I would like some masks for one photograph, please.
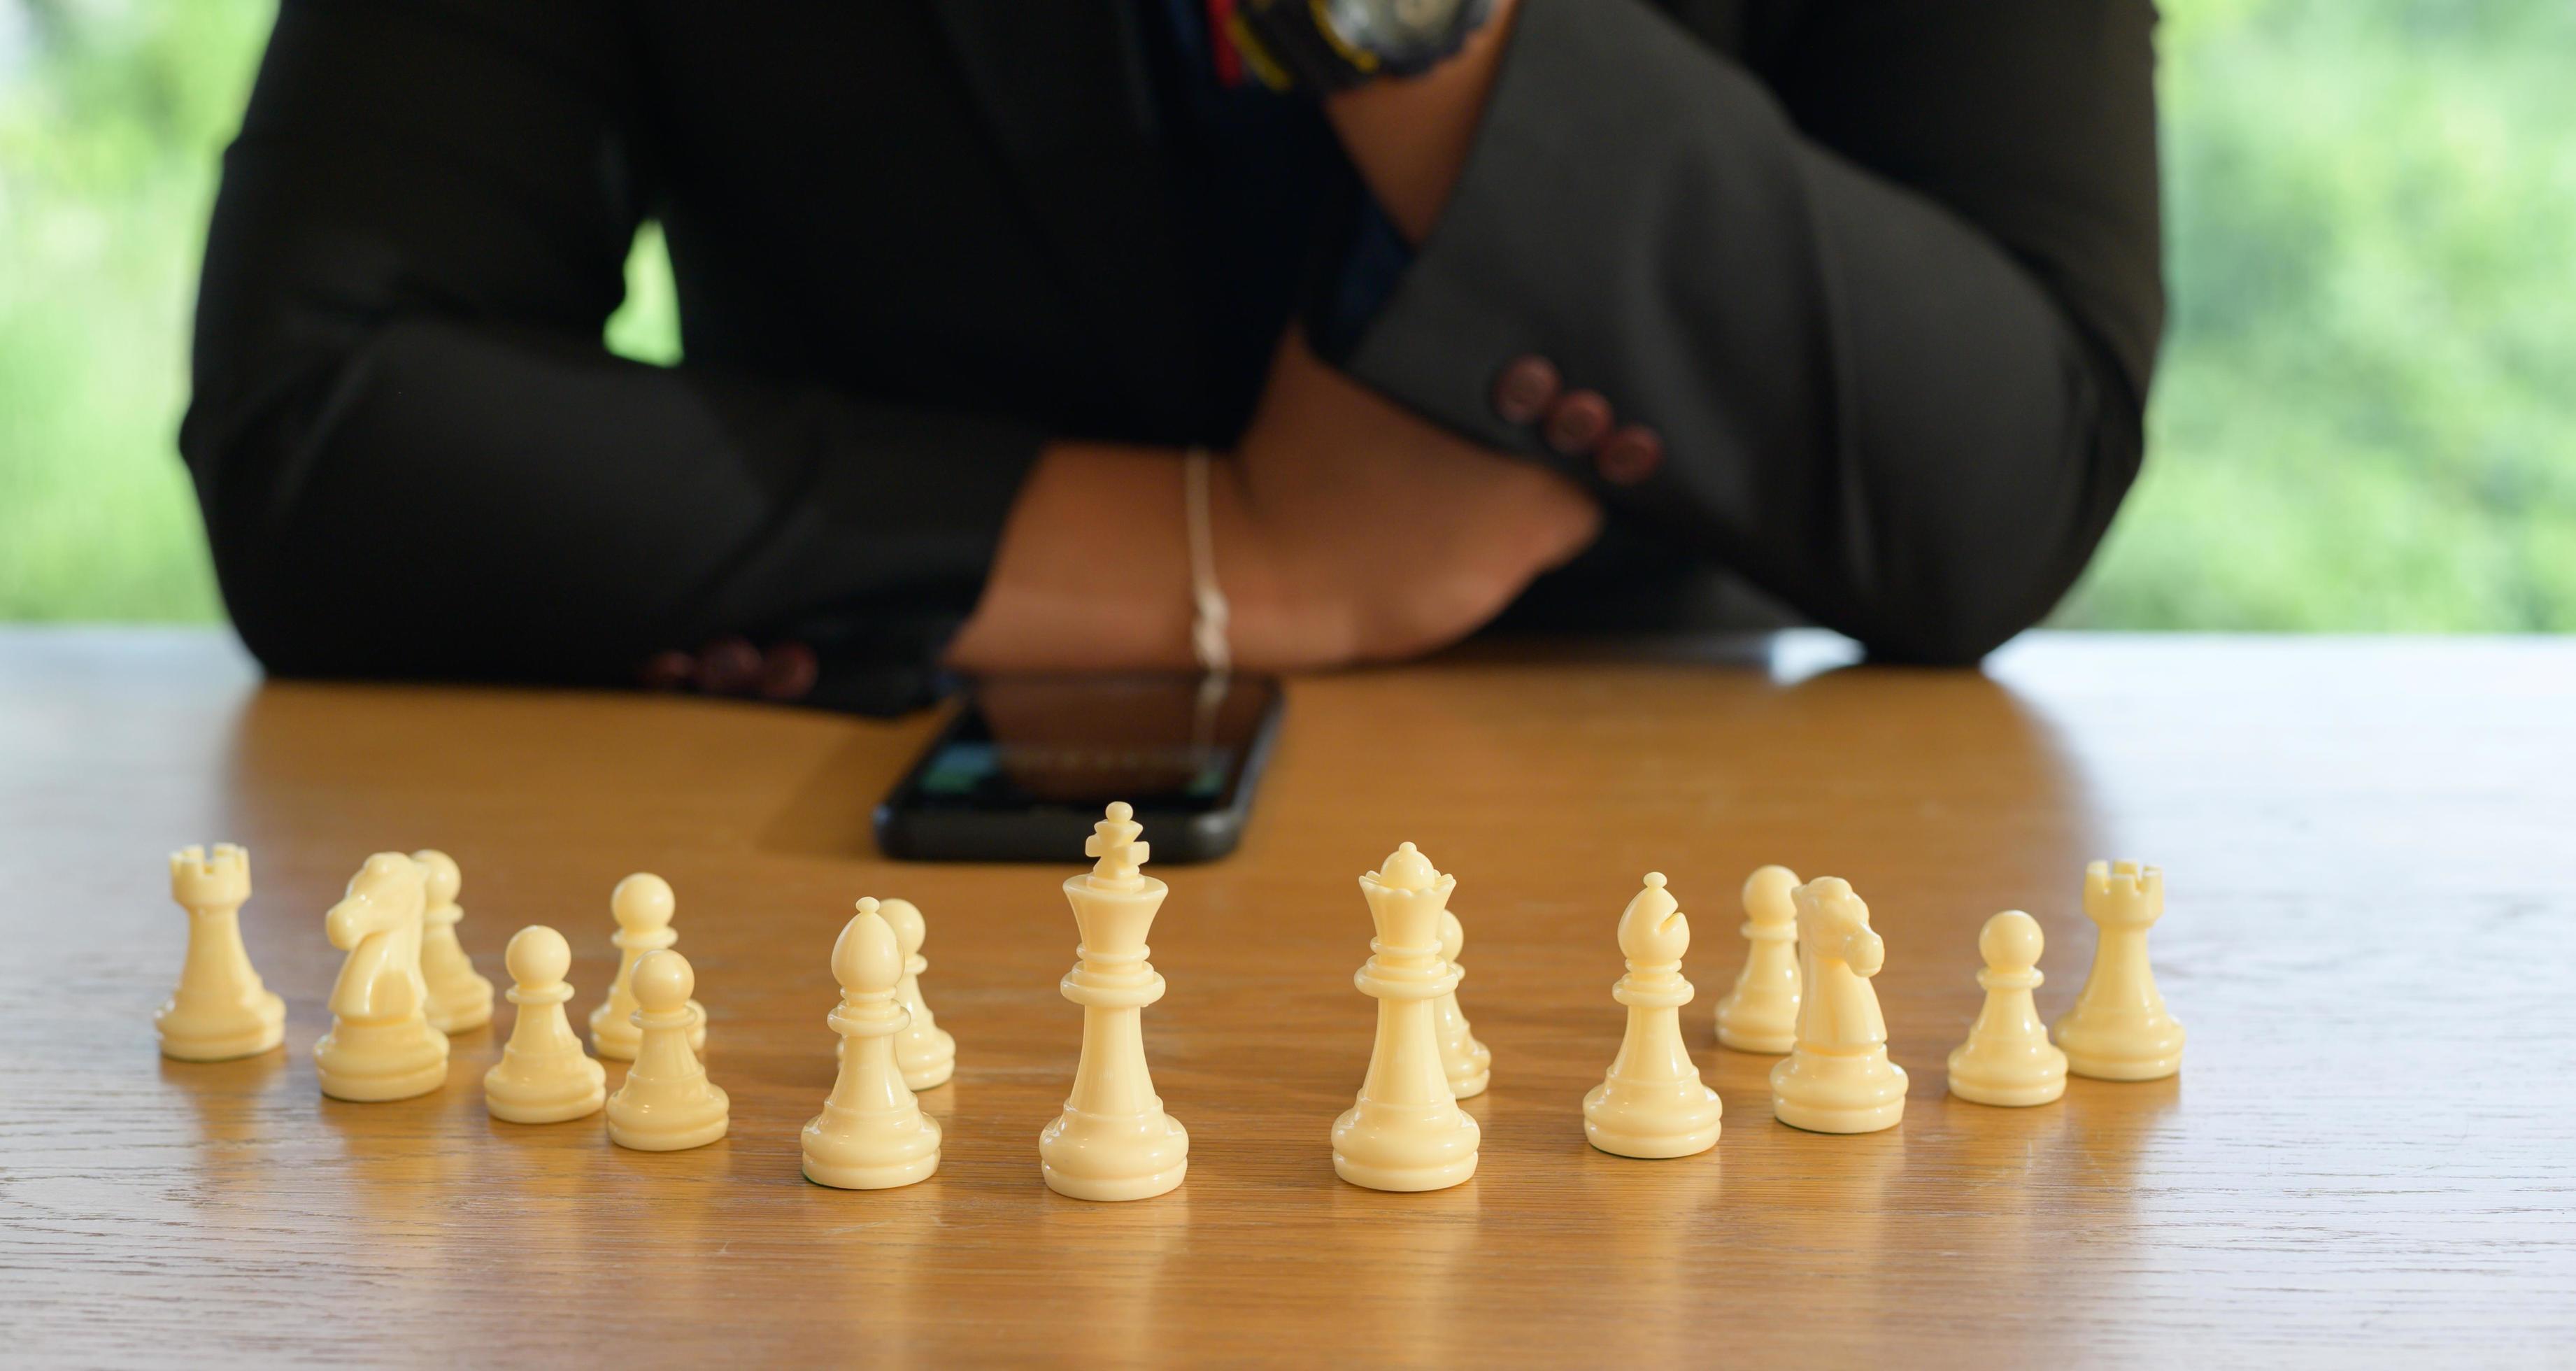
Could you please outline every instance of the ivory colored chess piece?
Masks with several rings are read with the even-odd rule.
[[[1796,911],[1791,893],[1800,879],[1786,867],[1767,865],[1756,870],[1743,885],[1741,899],[1747,917],[1739,932],[1748,943],[1746,960],[1732,989],[1715,1006],[1717,1037],[1724,1046],[1743,1052],[1774,1055],[1787,1053],[1794,1047],[1801,996],[1801,974],[1797,949]]]
[[[641,1037],[633,1025],[637,1002],[631,990],[631,975],[640,958],[653,951],[674,947],[678,935],[671,925],[675,912],[675,896],[667,881],[649,873],[635,873],[621,880],[612,892],[612,915],[619,927],[610,941],[621,950],[620,965],[605,1000],[589,1017],[591,1044],[601,1057],[633,1061]],[[706,1037],[703,1007],[693,1000],[686,1006],[696,1016],[689,1030],[689,1047],[703,1053]]]
[[[1061,994],[1083,1008],[1083,1039],[1074,1085],[1062,1113],[1043,1130],[1038,1141],[1047,1186],[1072,1198],[1101,1201],[1139,1200],[1162,1194],[1178,1186],[1186,1173],[1189,1137],[1184,1127],[1165,1112],[1153,1088],[1141,1034],[1141,1010],[1163,997],[1165,982],[1147,960],[1146,936],[1167,892],[1166,884],[1139,871],[1151,855],[1128,803],[1115,802],[1086,843],[1085,854],[1096,859],[1093,870],[1067,879],[1063,884],[1080,932],[1076,963],[1061,981]]]
[[[606,1100],[603,1065],[586,1054],[563,1008],[575,991],[565,980],[572,956],[565,936],[550,927],[534,924],[515,933],[504,951],[505,966],[514,983],[506,997],[519,1008],[501,1060],[486,1073],[483,1082],[487,1110],[493,1117],[521,1124],[546,1124],[582,1118],[600,1111]]]
[[[2181,1063],[2186,1031],[2169,1013],[2154,979],[2147,946],[2148,931],[2164,913],[2161,869],[2126,861],[2111,863],[2096,861],[2087,866],[2083,908],[2100,932],[2094,961],[2073,1008],[2054,1024],[2054,1037],[2075,1074],[2112,1081],[2146,1081],[2176,1074]]]
[[[1771,1071],[1774,1114],[1784,1123],[1818,1133],[1863,1133],[1893,1127],[1902,1117],[1908,1075],[1887,1058],[1884,1020],[1869,980],[1883,967],[1884,943],[1868,924],[1868,909],[1844,880],[1828,876],[1793,889],[1803,995],[1792,1053]]]
[[[1455,1098],[1464,1099],[1480,1094],[1489,1086],[1491,1053],[1488,1047],[1476,1039],[1453,990],[1434,999],[1435,1020],[1444,1070]],[[1463,926],[1455,913],[1443,910],[1440,923],[1440,954],[1462,980],[1464,971],[1456,962],[1464,940]]]
[[[924,1001],[918,978],[930,965],[921,952],[927,932],[921,912],[910,901],[892,899],[881,902],[877,909],[892,930],[904,963],[896,992],[897,1002],[909,1015],[909,1023],[896,1035],[894,1046],[906,1086],[915,1091],[934,1088],[950,1081],[954,1071],[956,1051],[954,1036],[936,1026],[934,1015]]]
[[[803,1175],[816,1183],[841,1189],[881,1189],[911,1184],[933,1175],[940,1161],[941,1127],[923,1114],[899,1067],[897,1043],[910,1018],[899,997],[906,964],[896,932],[882,915],[887,903],[864,897],[834,943],[831,964],[844,996],[827,1021],[842,1040],[841,1062],[834,1087],[823,1108],[802,1130]]]
[[[1371,955],[1354,977],[1358,989],[1379,1001],[1377,1033],[1368,1070],[1353,1107],[1338,1117],[1331,1131],[1336,1174],[1356,1185],[1384,1191],[1425,1191],[1455,1186],[1471,1178],[1477,1166],[1480,1131],[1475,1120],[1459,1109],[1442,1062],[1432,1001],[1455,990],[1459,974],[1440,956],[1440,917],[1455,886],[1454,877],[1441,873],[1408,841],[1381,866],[1359,878],[1376,929]]]
[[[1652,872],[1623,912],[1616,934],[1628,968],[1613,988],[1613,998],[1628,1008],[1626,1034],[1604,1080],[1584,1097],[1585,1134],[1595,1148],[1620,1156],[1655,1159],[1693,1155],[1715,1146],[1721,1131],[1722,1105],[1717,1093],[1705,1085],[1683,1042],[1678,1010],[1693,997],[1694,988],[1681,972],[1681,962],[1690,940],[1689,925],[1660,872]]]
[[[494,986],[475,971],[458,938],[456,927],[464,915],[457,898],[461,888],[461,873],[455,861],[443,852],[425,849],[412,854],[425,868],[426,905],[422,946],[422,972],[428,988],[427,1017],[432,1027],[452,1036],[488,1024],[493,1012]]]
[[[729,1126],[729,1095],[711,1082],[690,1043],[690,1030],[701,1018],[693,998],[694,972],[685,958],[675,950],[659,949],[639,957],[630,978],[637,1007],[632,1017],[638,1036],[637,1053],[621,1087],[606,1100],[607,1134],[614,1144],[642,1151],[677,1151],[706,1145],[725,1137]]]
[[[1950,1093],[1976,1103],[2020,1108],[2057,1101],[2064,1093],[2068,1066],[2066,1054],[2051,1044],[2035,1010],[2032,993],[2045,979],[2036,966],[2045,944],[2038,922],[2022,911],[2006,911],[1989,918],[1982,929],[1977,944],[1985,965],[1976,978],[1986,993],[1984,1004],[1965,1041],[1948,1055],[1947,1080]]]
[[[209,1062],[252,1056],[277,1047],[282,1040],[284,1005],[281,997],[267,990],[249,959],[239,931],[238,912],[251,893],[247,852],[237,845],[217,843],[210,858],[203,847],[191,846],[169,856],[172,898],[189,912],[189,934],[183,965],[175,990],[154,1017],[163,1055],[182,1061]]]
[[[449,1050],[448,1039],[429,1025],[424,1011],[428,992],[419,966],[425,904],[425,870],[415,859],[396,851],[372,854],[347,886],[345,897],[326,915],[326,932],[333,946],[349,952],[329,998],[334,1024],[312,1049],[324,1095],[362,1102],[399,1100],[427,1093],[445,1083]]]

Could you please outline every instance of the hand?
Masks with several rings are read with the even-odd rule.
[[[1486,623],[1540,573],[1573,557],[1598,534],[1600,507],[1575,483],[1543,467],[1484,448],[1420,418],[1314,358],[1300,333],[1291,329],[1275,357],[1266,391],[1231,464],[1219,464],[1213,497],[1219,578],[1234,605],[1234,652],[1245,665],[1281,668],[1412,657],[1455,641]]]

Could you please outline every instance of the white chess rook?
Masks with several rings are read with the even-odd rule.
[[[1869,925],[1867,908],[1843,879],[1827,877],[1798,886],[1794,892],[1803,994],[1793,1051],[1770,1074],[1775,1115],[1781,1122],[1810,1131],[1845,1134],[1878,1131],[1898,1124],[1904,1109],[1907,1075],[1887,1058],[1885,1022],[1869,979],[1883,967],[1884,943]]]
[[[1359,878],[1376,929],[1371,955],[1354,977],[1358,989],[1379,1001],[1378,1030],[1368,1070],[1353,1107],[1338,1117],[1331,1130],[1336,1173],[1351,1184],[1384,1191],[1426,1191],[1457,1185],[1474,1176],[1480,1135],[1476,1121],[1457,1106],[1440,1050],[1432,1001],[1456,990],[1458,974],[1440,955],[1440,917],[1455,886],[1454,878],[1441,873],[1408,841],[1375,870]]]
[[[281,997],[267,990],[249,959],[240,934],[238,912],[251,893],[247,852],[237,845],[217,843],[211,855],[194,845],[169,856],[172,898],[188,911],[189,931],[183,967],[175,990],[154,1016],[162,1053],[178,1061],[212,1062],[255,1055],[279,1046],[283,1035],[284,1005]]]
[[[1165,982],[1147,960],[1146,936],[1168,890],[1164,883],[1138,871],[1151,855],[1128,803],[1111,803],[1084,851],[1096,860],[1094,870],[1067,879],[1064,889],[1079,926],[1077,961],[1059,986],[1065,998],[1083,1007],[1083,1041],[1075,1081],[1062,1113],[1042,1131],[1039,1142],[1044,1179],[1051,1189],[1073,1198],[1100,1201],[1138,1201],[1178,1187],[1187,1170],[1188,1133],[1163,1110],[1152,1084],[1141,1033],[1141,1011],[1164,994]]]
[[[515,983],[506,996],[518,1009],[502,1058],[483,1078],[487,1111],[495,1118],[522,1124],[546,1124],[582,1118],[598,1112],[605,1105],[604,1067],[585,1053],[564,1008],[575,992],[565,979],[571,960],[570,946],[560,931],[534,924],[515,933],[504,951],[505,966]]]
[[[425,1016],[426,988],[419,964],[426,891],[423,866],[405,853],[385,852],[370,856],[325,919],[331,945],[349,952],[330,996],[334,1025],[313,1047],[321,1090],[334,1098],[366,1102],[399,1100],[427,1093],[445,1083],[449,1040],[430,1026]]]
[[[1595,1148],[1620,1156],[1655,1159],[1689,1156],[1714,1147],[1721,1132],[1722,1106],[1718,1095],[1704,1084],[1682,1038],[1678,1011],[1693,998],[1694,988],[1680,971],[1690,936],[1689,923],[1666,888],[1664,874],[1649,872],[1618,923],[1618,940],[1626,959],[1626,972],[1613,987],[1613,998],[1628,1008],[1626,1035],[1604,1081],[1584,1097],[1585,1135]]]
[[[2159,1079],[2178,1073],[2185,1041],[2184,1027],[2170,1014],[2152,973],[2147,934],[2164,912],[2161,869],[2128,861],[2109,863],[2098,861],[2088,864],[2083,897],[2085,913],[2098,927],[2095,958],[2074,1007],[2057,1021],[2053,1034],[2074,1073],[2097,1079],[2132,1082]]]
[[[827,1021],[842,1043],[840,1069],[822,1112],[804,1126],[801,1136],[803,1174],[816,1183],[842,1189],[884,1189],[915,1183],[935,1173],[940,1159],[941,1129],[924,1115],[898,1064],[895,1042],[911,1019],[898,994],[905,964],[896,933],[883,915],[885,904],[863,897],[834,944],[831,964],[844,996]]]

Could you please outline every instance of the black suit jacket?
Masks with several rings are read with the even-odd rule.
[[[1226,443],[1251,377],[1213,374],[1197,341],[1134,7],[1081,0],[546,0],[286,0],[218,200],[199,308],[194,402],[183,430],[229,608],[251,648],[276,671],[624,680],[654,652],[734,631],[822,641],[826,699],[886,707],[917,697],[938,644],[974,602],[1014,489],[1050,436]],[[1699,614],[1715,578],[1739,578],[1887,656],[1967,661],[2043,614],[2080,570],[2134,474],[2161,311],[2149,0],[1526,0],[1470,161],[1440,224],[1373,317],[1326,333],[1328,353],[1361,380],[1459,432],[1585,480],[1612,513],[1603,546],[1535,588],[1518,615],[1627,624]],[[1554,452],[1492,402],[1504,366],[1535,355],[1662,438],[1665,460],[1642,478]],[[634,228],[649,214],[665,222],[681,296],[687,361],[667,371],[612,359],[599,344]]]

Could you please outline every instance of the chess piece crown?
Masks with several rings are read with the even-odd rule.
[[[1375,927],[1370,956],[1355,975],[1355,984],[1365,993],[1380,999],[1427,999],[1454,992],[1461,980],[1456,968],[1441,956],[1440,922],[1455,887],[1455,876],[1439,873],[1411,841],[1405,841],[1381,866],[1358,879]]]
[[[864,896],[855,903],[856,913],[877,919],[857,918],[849,921],[836,939],[831,958],[831,968],[843,992],[842,1002],[829,1017],[830,1026],[845,1034],[889,1035],[910,1023],[910,1013],[894,1001],[904,962],[891,927],[884,924],[879,900]]]
[[[1694,988],[1681,974],[1681,960],[1691,940],[1688,920],[1667,888],[1667,878],[1660,871],[1646,874],[1642,889],[1625,908],[1616,933],[1629,970],[1614,987],[1614,996],[1620,1003],[1650,1008],[1680,1007],[1692,998]]]
[[[246,903],[252,892],[247,854],[244,848],[230,843],[217,843],[210,852],[194,844],[169,855],[173,901],[189,909],[236,908]]]
[[[1086,844],[1085,855],[1096,858],[1093,870],[1067,879],[1064,887],[1076,919],[1079,936],[1075,964],[1060,984],[1065,997],[1086,1005],[1141,1008],[1162,998],[1166,981],[1152,967],[1145,938],[1167,890],[1163,882],[1140,872],[1150,857],[1150,845],[1141,839],[1142,826],[1134,821],[1131,804],[1113,801]]]

